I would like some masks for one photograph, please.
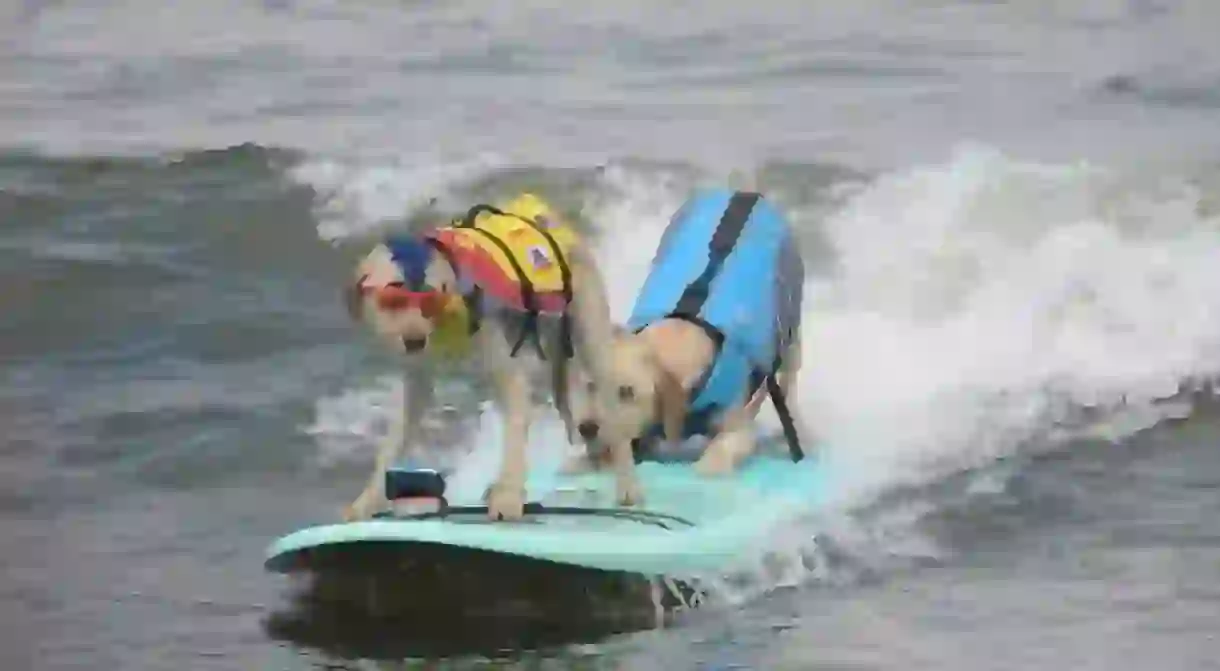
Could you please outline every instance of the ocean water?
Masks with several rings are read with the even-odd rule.
[[[335,669],[389,668],[840,669],[1220,668],[1220,430],[1210,385],[1220,366],[1220,9],[1203,0],[959,1],[572,3],[340,3],[329,0],[68,3],[28,0],[0,8],[0,533],[0,667],[7,669]],[[730,183],[761,187],[792,215],[808,259],[805,362],[797,397],[834,475],[831,503],[817,518],[783,530],[769,551],[801,561],[723,583],[718,604],[657,627],[597,621],[596,599],[538,625],[507,613],[477,625],[419,623],[369,637],[331,623],[326,641],[277,624],[294,586],[261,568],[265,545],[298,526],[333,518],[360,489],[399,387],[392,358],[348,321],[338,296],[341,280],[378,231],[528,187],[572,210],[597,239],[617,316],[625,315],[665,222],[693,185]],[[429,417],[429,436],[452,455],[480,445],[482,386],[458,376],[443,390],[447,407]]]

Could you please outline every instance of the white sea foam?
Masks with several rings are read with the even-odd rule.
[[[791,214],[798,228],[819,227],[834,249],[835,265],[810,278],[806,288],[804,360],[796,401],[834,474],[832,500],[849,506],[897,484],[920,483],[1083,430],[1117,439],[1189,409],[1156,402],[1176,395],[1183,380],[1215,374],[1220,368],[1220,224],[1202,213],[1198,195],[1188,184],[1116,174],[1091,165],[1045,165],[1021,161],[984,147],[961,147],[941,164],[915,166],[856,185],[839,207],[826,214],[824,204],[796,204]],[[664,226],[687,193],[688,179],[669,173],[613,165],[604,171],[601,187],[587,196],[585,214],[600,230],[599,250],[617,319],[625,318]],[[342,207],[326,206],[320,236],[339,237],[399,211],[413,198],[445,187],[451,175],[467,176],[475,163],[427,171],[380,168],[341,173],[320,165],[298,170],[295,175],[337,194]],[[388,403],[359,403],[360,394],[384,394],[384,389],[320,400],[315,434],[326,443],[367,443],[373,416],[383,415]],[[807,528],[778,541],[792,563],[817,574]],[[936,552],[918,539],[889,530],[890,551],[935,556]],[[485,418],[471,445],[486,444],[497,423]],[[1082,408],[1090,409],[1090,423],[1075,422]],[[767,409],[762,422],[777,427],[773,412]]]

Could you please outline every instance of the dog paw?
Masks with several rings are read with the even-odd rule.
[[[345,508],[343,515],[344,520],[350,522],[368,519],[388,506],[388,501],[378,492],[364,492],[358,498]]]
[[[619,478],[616,482],[616,495],[617,503],[621,506],[635,506],[643,503],[643,494],[638,482],[633,476],[628,478]]]
[[[721,477],[731,474],[734,469],[734,461],[726,450],[708,449],[694,465],[694,470],[700,475],[706,477]]]
[[[583,454],[575,454],[567,457],[561,466],[560,471],[563,474],[578,474],[585,473],[596,470],[596,466],[587,455]]]
[[[524,487],[495,483],[488,489],[487,496],[488,517],[494,521],[512,521],[522,519],[524,512],[524,506],[526,493]]]

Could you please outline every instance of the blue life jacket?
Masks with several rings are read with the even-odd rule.
[[[796,335],[800,325],[805,269],[796,241],[782,214],[759,194],[719,188],[697,191],[675,214],[664,231],[646,279],[626,326],[636,332],[664,318],[683,318],[704,328],[717,346],[713,364],[692,392],[683,437],[711,434],[710,420],[718,413],[745,401],[779,368],[781,356]],[[653,426],[645,437],[660,436],[660,425]]]

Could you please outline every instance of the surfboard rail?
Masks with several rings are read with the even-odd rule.
[[[363,521],[319,525],[302,529],[278,539],[268,549],[264,566],[274,572],[289,572],[304,564],[309,554],[325,547],[329,551],[361,544],[399,544],[406,553],[412,545],[430,544],[512,555],[594,569],[657,575],[719,571],[758,547],[757,543],[779,523],[815,508],[824,473],[813,458],[797,463],[779,457],[755,456],[734,475],[721,478],[705,478],[695,474],[689,464],[646,462],[638,465],[638,476],[647,498],[644,505],[632,508],[613,506],[613,476],[608,473],[585,473],[559,476],[545,495],[528,505],[524,518],[518,522],[490,522],[484,506],[448,506],[444,511],[400,517],[386,515]]]

